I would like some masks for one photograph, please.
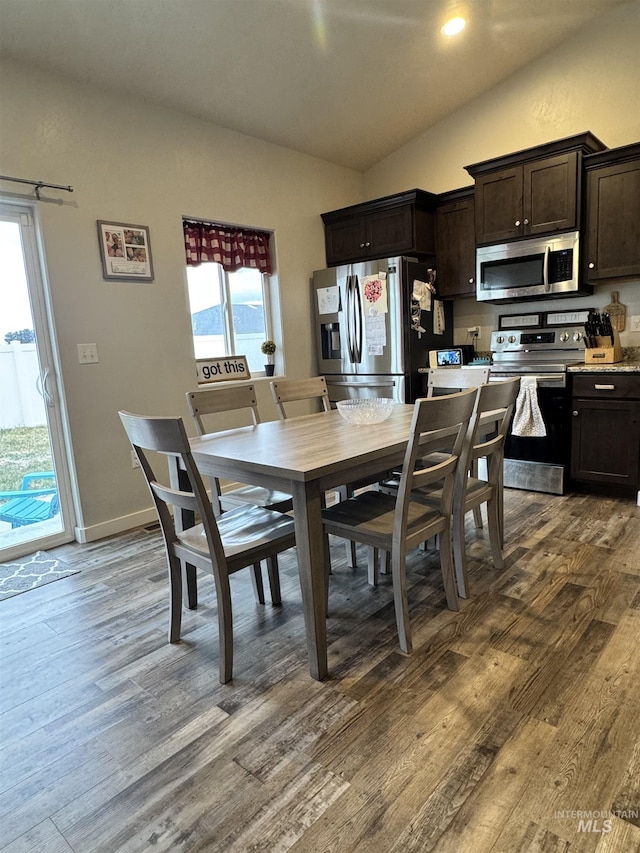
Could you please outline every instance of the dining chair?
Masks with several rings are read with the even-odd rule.
[[[468,581],[465,530],[465,514],[486,504],[487,509],[489,542],[494,566],[499,569],[503,567],[503,546],[504,542],[502,509],[504,446],[520,385],[520,377],[514,379],[482,385],[479,389],[476,407],[470,422],[462,459],[457,473],[453,507],[452,537],[457,586],[459,595],[464,598],[468,597]],[[440,492],[432,487],[420,487],[414,497],[430,505],[437,505],[441,499]],[[481,457],[486,459],[486,479],[481,479],[472,473],[473,466]],[[486,429],[483,424],[487,422],[491,424],[489,435],[483,434]]]
[[[326,381],[324,376],[318,376],[309,378],[277,380],[270,382],[273,397],[280,419],[285,420],[290,416],[285,408],[285,404],[311,400],[317,400],[325,413],[331,409]],[[365,483],[347,484],[331,489],[337,495],[339,500],[345,500],[352,494],[355,489],[369,485],[372,480]],[[349,568],[356,568],[357,562],[355,543],[347,540],[346,545],[347,564]],[[368,571],[370,582],[376,575],[375,569],[378,559],[377,552],[369,551],[368,556]]]
[[[469,388],[478,387],[489,382],[490,367],[460,367],[458,368],[431,368],[427,375],[427,397],[431,397],[440,393],[450,393]],[[482,528],[483,524],[480,509],[474,510],[474,521],[477,529]],[[478,470],[477,460],[474,464],[473,474],[477,476]]]
[[[437,396],[437,392],[449,393],[486,384],[489,380],[490,372],[490,367],[470,367],[448,368],[431,368],[427,374],[427,397]]]
[[[328,412],[330,408],[328,391],[324,375],[301,379],[274,380],[270,383],[273,397],[280,420],[285,420],[288,416],[284,405],[294,402],[310,400],[317,400],[321,404],[323,411]]]
[[[170,605],[169,642],[174,643],[180,640],[182,609],[182,563],[191,565],[213,574],[216,592],[220,651],[219,662],[219,681],[224,684],[231,679],[233,666],[233,635],[230,575],[244,568],[251,567],[254,586],[259,603],[265,602],[259,561],[268,560],[272,604],[279,604],[281,600],[278,573],[268,559],[295,545],[294,524],[290,516],[255,506],[239,507],[215,517],[212,505],[190,450],[189,440],[182,419],[173,417],[145,417],[121,411],[119,415],[146,479],[158,514],[168,562]],[[154,471],[147,451],[177,456],[188,479],[190,490],[177,489],[163,484]],[[176,530],[172,510],[194,512],[201,522],[183,531]]]
[[[477,395],[477,389],[469,389],[452,395],[417,399],[414,405],[414,411],[397,494],[393,495],[378,491],[363,492],[322,511],[325,531],[390,553],[395,610],[400,647],[405,653],[411,653],[412,645],[407,596],[406,553],[427,539],[439,535],[441,569],[448,608],[452,610],[459,610],[453,566],[451,540],[451,522],[456,472]],[[441,482],[440,501],[436,507],[414,500],[414,490]],[[441,448],[443,439],[451,444],[445,458],[433,463],[421,463],[433,448]]]
[[[232,387],[219,387],[205,388],[187,392],[186,396],[188,405],[199,436],[222,429],[220,418],[230,412],[248,412],[250,424],[257,425],[260,420],[254,384],[244,384]],[[219,515],[221,511],[231,509],[241,505],[254,505],[280,512],[288,512],[292,510],[292,497],[284,492],[253,485],[242,484],[234,488],[222,492],[219,480],[211,477],[211,495],[215,514]]]

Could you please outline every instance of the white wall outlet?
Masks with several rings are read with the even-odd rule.
[[[480,327],[478,326],[467,327],[467,332],[475,336],[479,336],[480,332]]]
[[[78,359],[80,364],[91,363],[99,363],[97,345],[94,343],[77,344],[78,352]]]
[[[640,315],[632,315],[630,318],[630,331],[635,332],[640,332]]]
[[[131,450],[131,460],[132,468],[140,468],[140,463],[138,458],[134,450]]]

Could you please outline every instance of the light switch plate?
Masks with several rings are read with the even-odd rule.
[[[630,318],[630,331],[635,332],[640,332],[640,315],[632,315]]]
[[[78,359],[80,364],[93,363],[98,363],[99,359],[98,356],[97,345],[94,343],[77,344],[78,352]]]

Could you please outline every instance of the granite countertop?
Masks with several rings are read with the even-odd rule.
[[[567,371],[571,373],[606,373],[610,372],[621,373],[640,373],[640,358],[633,360],[625,360],[611,364],[595,363],[587,364],[581,363],[567,366]]]
[[[587,364],[579,363],[568,366],[568,372],[577,373],[607,372],[640,373],[640,348],[636,347],[623,348],[623,360],[614,364],[594,363]]]

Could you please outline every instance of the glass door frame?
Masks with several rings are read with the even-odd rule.
[[[35,538],[27,539],[17,535],[16,543],[0,550],[0,562],[8,562],[38,550],[73,541],[76,516],[72,497],[71,474],[73,459],[70,450],[69,434],[64,392],[56,343],[55,327],[51,302],[42,234],[35,202],[19,201],[0,195],[0,217],[6,221],[16,221],[20,229],[26,277],[34,327],[42,390],[60,503],[61,530]]]

